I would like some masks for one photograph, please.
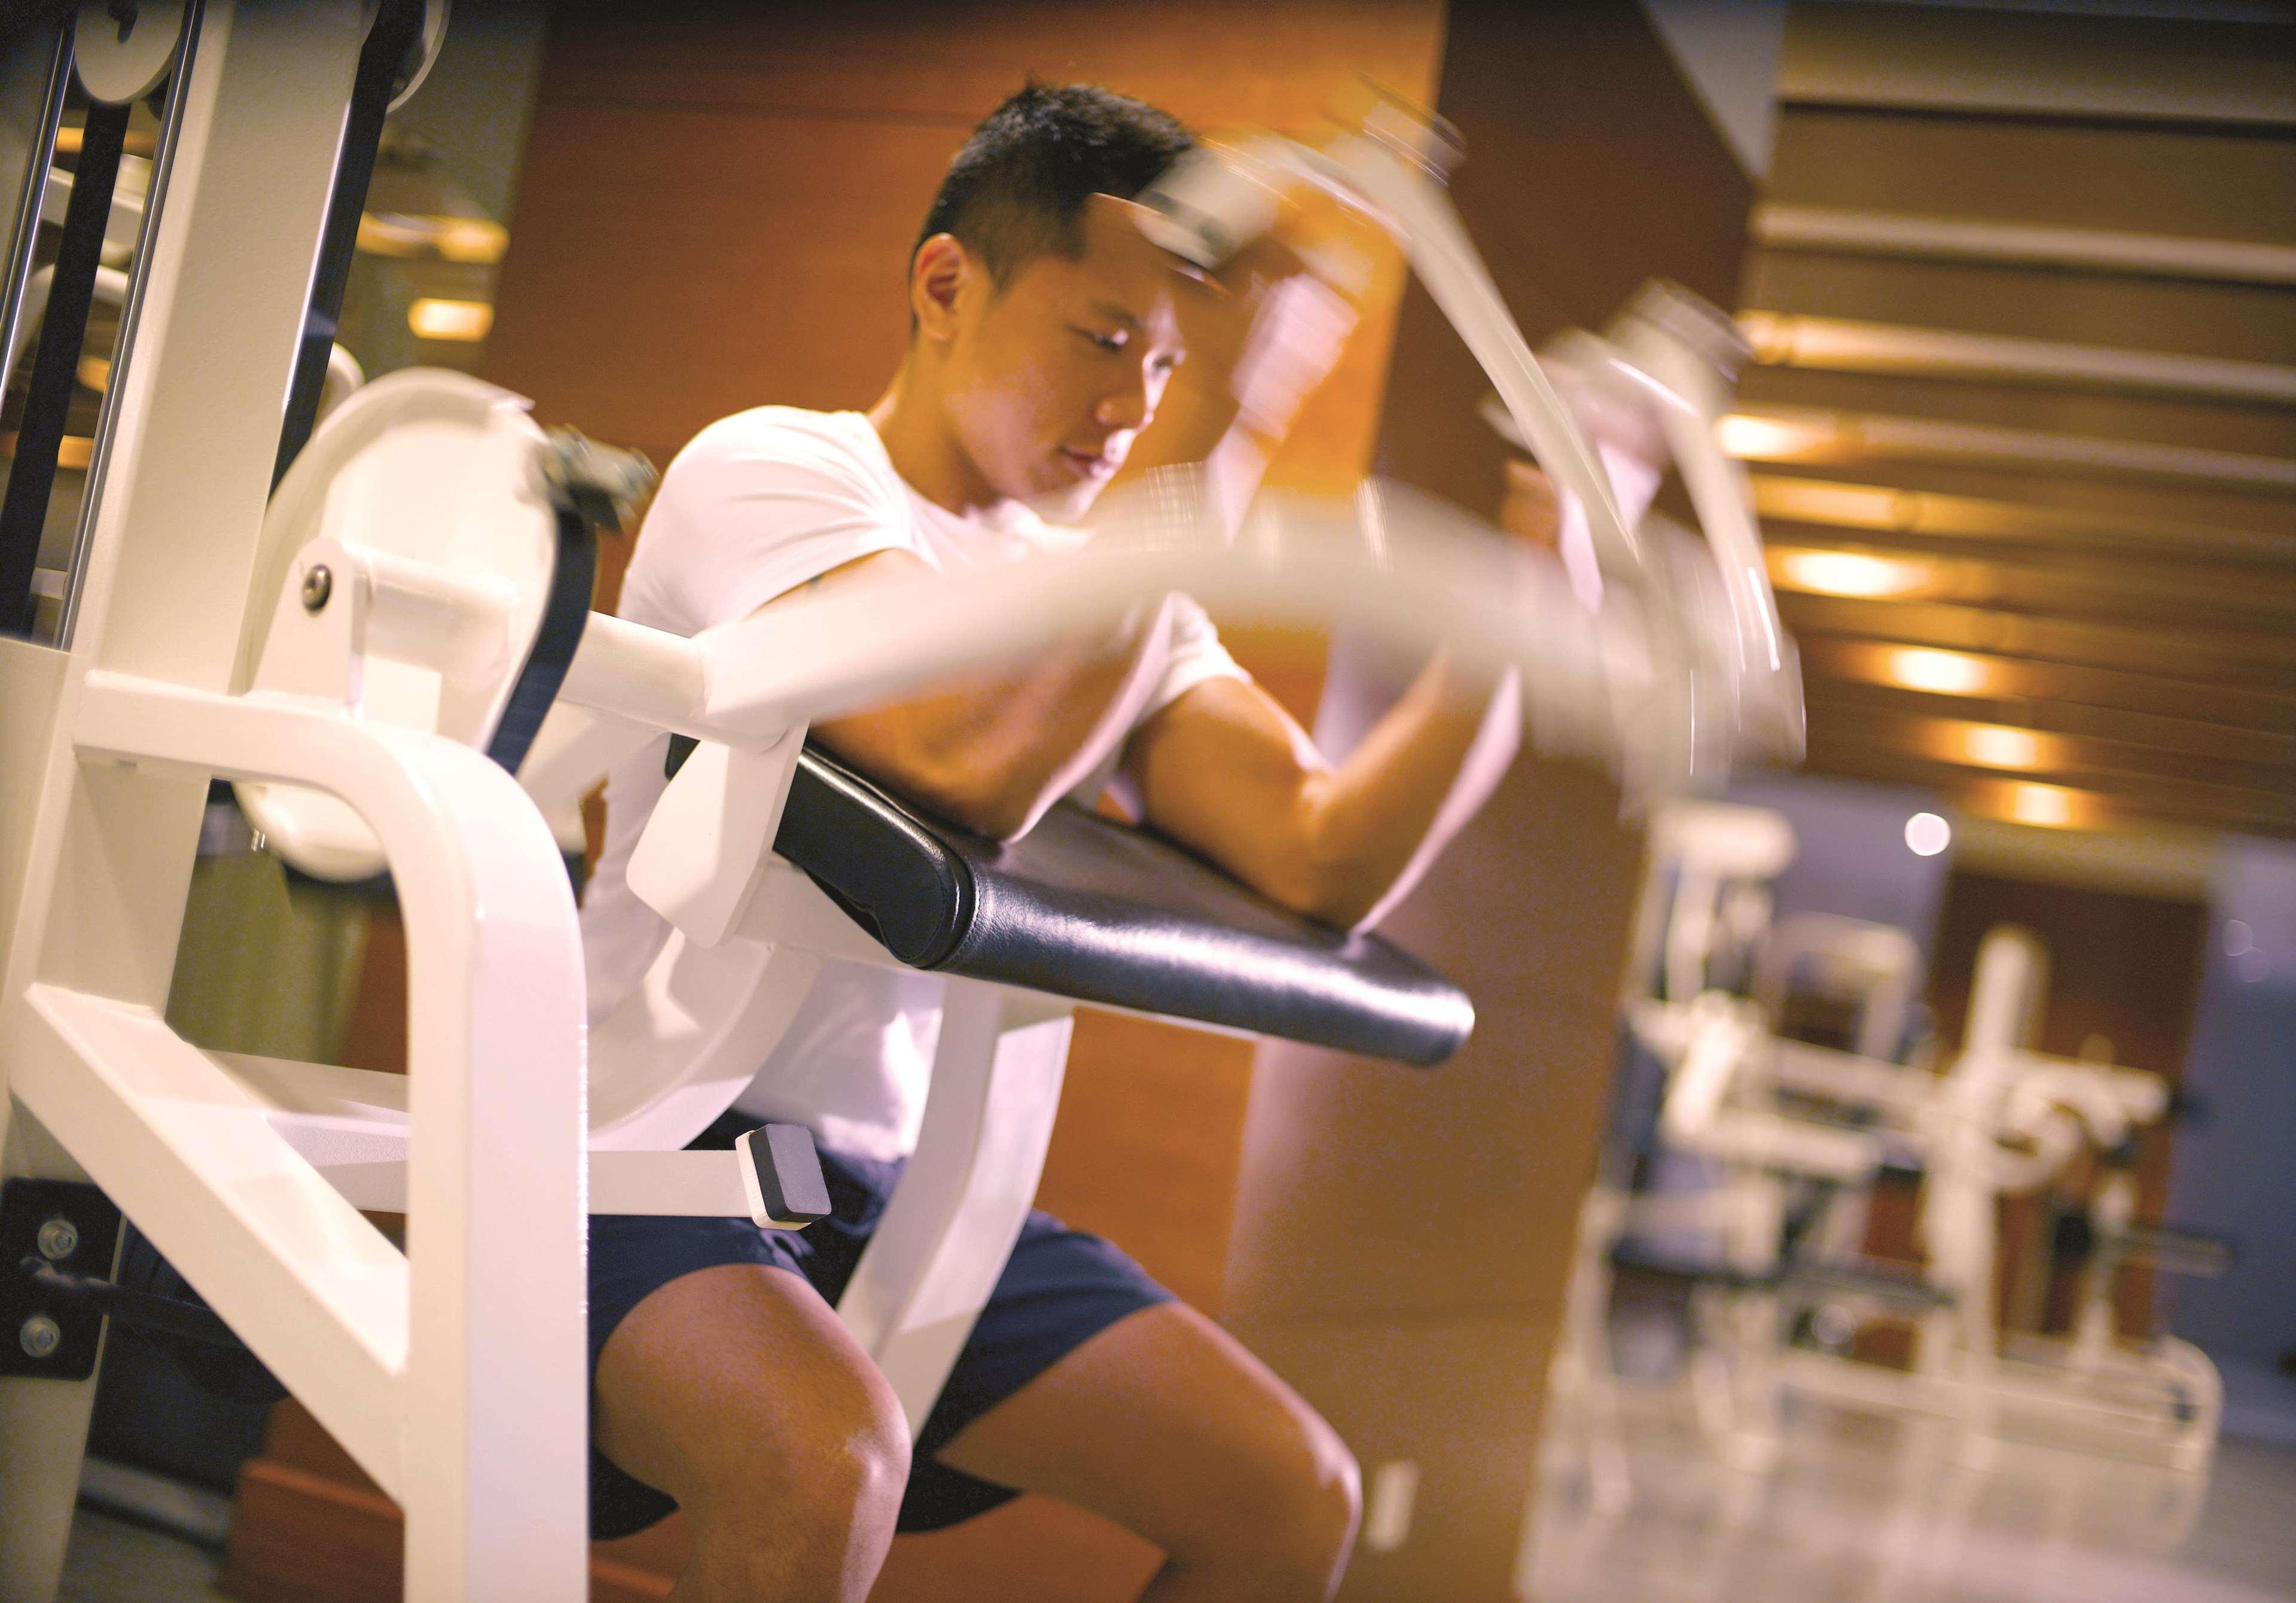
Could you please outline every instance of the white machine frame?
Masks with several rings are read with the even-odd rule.
[[[820,959],[892,961],[769,846],[805,723],[1109,620],[1172,590],[1273,618],[1334,621],[1515,669],[1540,744],[1610,759],[1651,792],[1774,736],[1737,715],[1739,664],[1782,643],[1642,583],[1630,538],[1613,530],[1611,602],[1589,613],[1561,583],[1468,549],[1411,541],[1371,553],[1297,540],[1103,544],[1058,558],[801,603],[691,641],[594,615],[521,782],[480,753],[472,732],[363,716],[355,689],[364,665],[388,659],[450,670],[472,642],[503,637],[523,601],[465,576],[325,533],[296,552],[265,548],[274,461],[348,97],[372,10],[355,0],[192,0],[170,136],[155,168],[85,512],[86,547],[61,648],[0,637],[0,1173],[99,1184],[406,1511],[406,1595],[434,1600],[575,1598],[586,1588],[585,1212],[747,1214],[736,1164],[677,1148],[727,1105],[792,1012]],[[346,803],[395,883],[409,939],[409,1074],[406,1079],[201,1050],[163,1020],[208,777],[325,793]],[[1056,1102],[1072,1003],[953,978],[920,1147],[840,1309],[920,1424],[1007,1254],[1034,1192]],[[704,742],[664,798],[656,825],[680,846],[641,852],[632,881],[678,928],[637,999],[588,1040],[577,911],[546,813],[666,728]],[[0,1378],[0,1603],[42,1603],[58,1579],[94,1383]],[[1480,351],[1564,487],[1598,510],[1610,494],[1433,186],[1366,168],[1357,175],[1406,220],[1414,261],[1447,306],[1466,292]],[[358,1210],[404,1209],[413,1250],[398,1250]],[[275,616],[257,662],[245,650],[250,607]],[[292,604],[324,565],[338,605]]]
[[[1614,1180],[1597,1184],[1584,1207],[1565,1349],[1553,1376],[1596,1505],[1616,1510],[1629,1496],[1606,1332],[1611,1250],[1631,1230],[1684,1230],[1712,1236],[1735,1283],[1698,1287],[1690,1377],[1699,1418],[1726,1462],[1760,1471],[1776,1461],[1784,1395],[1797,1391],[1859,1408],[1940,1414],[1957,1421],[1960,1460],[1981,1467],[2011,1433],[2204,1471],[2221,1415],[2221,1382],[2204,1353],[2170,1336],[2134,1346],[2116,1332],[2109,1275],[2095,1275],[2072,1340],[2002,1336],[1994,1300],[2000,1199],[2036,1189],[2086,1150],[2113,1148],[2168,1114],[2168,1086],[2157,1074],[2033,1050],[2046,983],[2047,955],[2030,932],[2003,925],[1980,944],[1962,1052],[1945,1073],[1897,1060],[1921,964],[1902,931],[1811,915],[1733,933],[1762,947],[1749,999],[1711,987],[1708,962],[1725,945],[1716,908],[1729,897],[1767,884],[1792,859],[1794,838],[1784,817],[1758,808],[1686,803],[1665,809],[1656,830],[1626,1010],[1635,1035],[1669,1068],[1658,1130],[1667,1146],[1716,1162],[1723,1178],[1707,1193],[1632,1199]],[[1863,1242],[1864,1197],[1887,1161],[1910,1157],[1923,1172],[1917,1227],[1928,1256],[1923,1279],[1945,1297],[1915,1319],[1915,1367],[1902,1371],[1786,1343],[1790,1311],[1824,1300],[1777,1284],[1790,1186],[1814,1180],[1839,1188],[1815,1237],[1847,1257]],[[1777,1037],[1773,1023],[1792,962],[1833,944],[1873,980],[1855,1050],[1837,1050]],[[2103,1198],[2108,1226],[2126,1226],[2134,1195],[2121,1180]],[[1848,1309],[1873,1301],[1851,1290],[1836,1298]],[[1812,1117],[1813,1099],[1843,1117]]]

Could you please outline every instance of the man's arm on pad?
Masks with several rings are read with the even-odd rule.
[[[1142,644],[1136,629],[1128,627],[1097,637],[1064,643],[1013,668],[963,677],[903,702],[815,723],[811,732],[824,746],[872,777],[966,829],[1003,841],[1016,837],[1080,775],[1071,772],[1134,668]],[[923,570],[924,564],[908,551],[888,549],[844,563],[767,605],[826,589]]]
[[[1140,790],[1148,825],[1200,853],[1275,903],[1335,927],[1355,928],[1417,875],[1447,836],[1487,796],[1514,751],[1514,696],[1468,678],[1439,654],[1344,762],[1335,767],[1320,759],[1307,735],[1265,690],[1248,680],[1221,677],[1196,685],[1144,723],[1127,748],[1126,769]]]

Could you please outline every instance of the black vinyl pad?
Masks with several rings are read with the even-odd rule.
[[[800,757],[775,847],[906,964],[1068,997],[1431,1066],[1463,1044],[1473,1025],[1473,1007],[1463,992],[1410,955],[1374,935],[1344,935],[1286,913],[1168,843],[1062,802],[1021,841],[1003,847],[921,814],[812,746]]]

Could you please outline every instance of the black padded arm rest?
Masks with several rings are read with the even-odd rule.
[[[1004,847],[922,815],[814,747],[800,757],[775,846],[906,965],[1421,1065],[1439,1064],[1465,1041],[1474,1017],[1465,994],[1406,953],[1374,935],[1344,936],[1278,908],[1188,854],[1155,838],[1063,802],[1021,841]]]

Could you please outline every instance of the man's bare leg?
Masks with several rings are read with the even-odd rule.
[[[609,1339],[597,1367],[593,1432],[598,1449],[624,1471],[675,1498],[693,1525],[692,1555],[672,1596],[681,1603],[769,1603],[864,1599],[889,1547],[909,1467],[908,1434],[898,1398],[832,1311],[800,1276],[759,1265],[736,1263],[697,1271],[668,1283],[643,1300]]]
[[[1164,1549],[1168,1562],[1143,1596],[1143,1603],[1282,1603],[1324,1599],[1336,1585],[1351,1548],[1360,1500],[1357,1464],[1332,1428],[1233,1337],[1193,1310],[1169,1303],[1133,1314],[1103,1330],[958,1434],[939,1456],[942,1462],[986,1480],[1057,1497],[1109,1517]]]

